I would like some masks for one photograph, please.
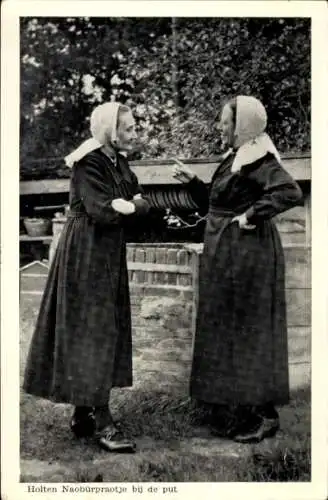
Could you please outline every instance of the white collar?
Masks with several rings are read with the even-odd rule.
[[[268,152],[273,154],[276,158],[279,163],[281,163],[281,159],[279,153],[273,143],[270,137],[264,132],[255,138],[245,143],[238,148],[235,158],[231,167],[231,172],[238,172],[245,165],[253,163],[261,158],[263,158]]]

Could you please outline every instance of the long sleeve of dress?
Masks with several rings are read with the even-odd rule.
[[[131,200],[134,203],[136,211],[135,212],[136,215],[144,215],[148,213],[150,209],[150,204],[147,198],[144,194],[144,191],[141,185],[139,185],[137,177],[133,172],[133,176],[135,180],[135,184],[136,186],[134,195],[138,195],[142,196],[140,198]]]
[[[258,163],[252,171],[247,176],[252,179],[258,184],[262,194],[259,198],[245,213],[248,221],[255,224],[261,220],[269,219],[280,213],[284,212],[297,205],[302,205],[303,196],[300,188],[298,184],[274,158],[270,156],[270,159]]]
[[[209,191],[205,183],[196,176],[186,185],[194,203],[199,207],[199,212],[203,215],[207,214],[209,206]]]
[[[143,215],[147,214],[150,208],[150,206],[148,202],[145,198],[141,197],[142,198],[132,200],[132,202],[135,206],[135,211],[136,215]]]
[[[106,178],[104,172],[103,167],[93,162],[86,160],[79,168],[78,172],[81,200],[87,213],[97,223],[109,225],[117,225],[121,223],[123,216],[115,211],[111,206],[111,204],[114,198],[113,191]]]

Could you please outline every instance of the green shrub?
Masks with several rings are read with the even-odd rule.
[[[143,151],[135,158],[153,158],[166,157],[176,154],[182,157],[212,156],[220,152],[221,142],[215,126],[222,103],[229,97],[242,92],[260,97],[267,108],[269,117],[269,131],[281,152],[310,150],[310,20],[302,18],[277,19],[273,18],[187,18],[138,18],[23,18],[21,22],[21,170],[35,169],[34,175],[39,176],[39,171],[53,171],[53,175],[67,175],[59,161],[52,163],[51,157],[63,157],[84,138],[88,136],[88,116],[96,103],[114,98],[131,105],[135,113],[141,138],[144,144]],[[46,159],[47,163],[35,163],[35,159]],[[85,79],[87,74],[89,79],[88,86]]]

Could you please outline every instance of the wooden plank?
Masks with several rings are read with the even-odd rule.
[[[129,161],[131,166],[158,166],[164,163],[173,163],[172,158],[160,159],[146,159],[133,161]],[[288,152],[281,154],[281,158],[284,160],[310,159],[311,159],[311,152]],[[185,162],[189,162],[192,164],[196,164],[198,163],[203,164],[209,162],[209,157],[187,158],[178,157],[179,160]],[[222,159],[222,155],[214,155],[210,157],[210,161],[217,163]]]
[[[26,234],[23,234],[19,236],[19,240],[22,242],[26,242],[41,241],[44,243],[51,243],[53,236],[30,236]]]
[[[282,162],[284,167],[295,180],[300,181],[311,181],[311,158],[293,159],[289,159],[285,158]]]
[[[173,178],[172,173],[172,168],[173,162],[167,161],[153,161],[146,165],[145,162],[136,163],[131,163],[131,169],[135,172],[138,177],[140,184],[145,186],[160,185],[180,185],[179,181]],[[50,179],[48,180],[24,181],[20,182],[20,195],[59,193],[66,193],[69,189],[69,179]],[[309,181],[311,178],[311,158],[308,156],[293,158],[284,156],[283,159],[284,168],[298,181]],[[205,182],[209,182],[217,166],[218,162],[212,159],[210,160],[185,160],[185,163]]]
[[[65,193],[69,191],[69,185],[70,179],[50,179],[48,180],[24,181],[20,182],[20,195],[38,194],[61,193]]]
[[[48,272],[46,273],[38,273],[40,274],[34,273],[26,273],[22,274],[22,277],[27,278],[41,278],[39,277],[47,278]]]
[[[42,206],[35,206],[34,209],[35,212],[41,211],[54,210],[52,211],[56,210],[57,211],[64,210],[66,205],[64,204],[60,205],[56,205]]]
[[[178,185],[181,183],[175,179],[172,174],[172,164],[168,163],[156,166],[138,166],[132,167],[138,178],[140,183],[145,186],[156,185]],[[303,158],[299,159],[285,159],[283,162],[284,167],[292,176],[296,181],[309,181],[311,178],[311,160],[308,158]],[[193,172],[201,179],[205,182],[209,183],[215,170],[216,170],[218,163],[209,160],[207,163],[193,163],[187,160],[185,164],[190,167]]]

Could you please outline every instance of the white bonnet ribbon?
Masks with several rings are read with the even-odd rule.
[[[85,140],[78,148],[77,148],[71,153],[65,157],[65,163],[67,167],[72,168],[75,162],[77,162],[89,153],[102,146],[96,139],[92,138]]]
[[[274,144],[271,139],[267,133],[264,132],[255,138],[245,143],[239,148],[237,152],[231,168],[231,172],[238,172],[244,166],[252,163],[264,157],[268,153],[272,153],[276,158],[279,163],[281,163],[281,158]]]
[[[85,141],[69,155],[65,157],[65,162],[67,166],[71,168],[74,164],[80,160],[89,153],[108,143],[108,135],[110,138],[110,144],[115,144],[117,137],[117,130],[118,112],[121,104],[117,102],[109,102],[97,106],[93,111],[90,118],[90,130],[93,137]]]

